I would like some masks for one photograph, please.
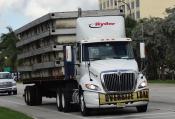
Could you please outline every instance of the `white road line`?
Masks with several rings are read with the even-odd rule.
[[[144,117],[144,119],[149,119],[156,118],[156,119],[168,117],[175,117],[175,115],[162,115],[160,116],[161,115],[157,116],[147,117]]]
[[[175,112],[164,112],[166,113],[161,113],[147,114],[137,114],[133,115],[121,116],[116,116],[119,118],[132,117],[144,117],[149,116],[153,116],[153,117],[157,115],[166,115],[171,114],[175,114]],[[105,117],[107,118],[104,117],[103,119],[112,119],[114,117]],[[162,116],[158,116],[160,117]],[[150,118],[151,118],[152,117],[150,117]]]

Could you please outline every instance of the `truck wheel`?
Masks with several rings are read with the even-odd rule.
[[[26,88],[26,92],[25,97],[26,95],[25,99],[26,97],[26,104],[29,105],[30,105],[31,101],[31,100],[30,87],[28,85]]]
[[[29,105],[28,90],[28,86],[26,86],[24,90],[24,99],[26,104]]]
[[[83,116],[87,116],[91,113],[90,112],[88,108],[86,108],[86,105],[84,99],[83,92],[81,92],[80,95],[79,99],[80,98],[79,100],[81,101],[79,101],[80,105],[80,109]]]
[[[147,106],[149,105],[145,105],[141,106],[138,106],[136,107],[138,112],[146,112],[147,110]]]
[[[35,97],[34,95],[35,99],[34,98],[35,101],[35,105],[41,105],[42,103],[42,94],[39,87],[35,86],[34,87]]]
[[[27,86],[25,90],[25,96],[24,94],[26,104],[32,106],[36,105],[37,101],[36,103],[36,99],[37,95],[36,97],[36,91],[34,86]]]
[[[33,86],[29,86],[28,91],[28,96],[29,104],[30,106],[34,106],[35,104],[35,96],[34,87]]]
[[[65,112],[70,112],[71,110],[71,106],[70,102],[71,100],[68,93],[64,90],[61,97],[61,101],[62,103],[61,102],[63,110]]]
[[[62,90],[61,89],[57,89],[56,95],[56,99],[57,107],[58,111],[62,111],[63,110],[62,103]]]

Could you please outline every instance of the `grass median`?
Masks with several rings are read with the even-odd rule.
[[[13,110],[2,107],[0,107],[0,119],[34,119],[20,112],[14,111]]]
[[[175,84],[175,80],[148,80],[149,83],[152,83],[157,84],[155,83],[162,84]]]

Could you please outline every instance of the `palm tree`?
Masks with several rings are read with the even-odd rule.
[[[14,70],[16,69],[17,59],[17,52],[16,43],[18,40],[12,28],[11,27],[7,27],[7,28],[9,32],[5,34],[2,34],[1,37],[2,42],[0,44],[0,51],[1,49],[0,58],[0,65],[2,71],[2,68],[6,67],[10,67]]]

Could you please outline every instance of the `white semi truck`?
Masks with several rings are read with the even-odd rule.
[[[123,14],[120,10],[94,11],[83,11],[79,10],[78,12],[50,13],[34,21],[15,31],[19,39],[20,39],[17,45],[21,52],[18,56],[19,64],[18,71],[21,72],[21,78],[24,84],[31,84],[25,88],[24,95],[25,101],[27,105],[38,105],[42,104],[42,97],[55,97],[58,109],[60,111],[68,112],[74,109],[75,105],[79,105],[82,115],[88,115],[92,109],[109,108],[113,108],[136,107],[138,112],[146,112],[149,100],[149,91],[146,78],[139,70],[138,65],[134,57],[132,47],[132,41],[130,38],[126,38],[125,31],[125,24]],[[144,42],[140,46],[141,58],[144,58]]]

